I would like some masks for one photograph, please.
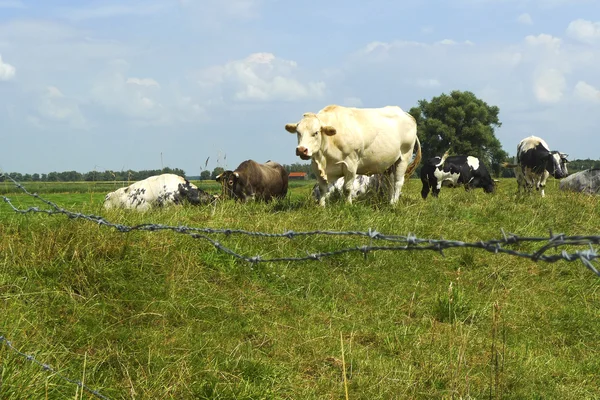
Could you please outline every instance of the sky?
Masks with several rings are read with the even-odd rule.
[[[499,107],[502,126],[495,132],[505,151],[514,156],[518,142],[529,134],[542,137],[552,149],[566,152],[570,159],[600,158],[600,0],[415,0],[410,2],[386,0],[281,1],[277,0],[146,0],[140,1],[0,0],[0,171],[25,173],[182,168],[189,177],[218,166],[231,170],[244,160],[308,163],[295,156],[296,137],[284,130],[285,123],[298,122],[306,111],[317,112],[329,104],[363,107],[399,106],[407,111],[422,99],[428,100],[453,90],[470,91],[487,103]]]

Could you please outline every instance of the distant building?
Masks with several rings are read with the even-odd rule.
[[[290,180],[306,180],[308,176],[306,172],[290,172],[288,178]]]

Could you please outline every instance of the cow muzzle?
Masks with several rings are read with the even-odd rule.
[[[307,160],[311,158],[311,156],[310,156],[307,148],[303,146],[298,146],[296,149],[296,155],[300,157],[303,160]]]

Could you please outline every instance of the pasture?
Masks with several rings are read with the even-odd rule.
[[[349,399],[512,398],[546,398],[579,399],[600,397],[598,378],[600,367],[600,279],[579,262],[544,263],[481,250],[460,248],[445,250],[445,255],[430,251],[395,251],[345,254],[316,261],[249,264],[217,250],[207,241],[167,231],[122,233],[90,222],[40,214],[17,215],[4,202],[0,207],[0,332],[20,350],[113,399],[342,399],[347,389]],[[410,179],[396,208],[378,201],[357,202],[350,206],[337,201],[322,210],[309,198],[314,181],[291,181],[287,200],[270,204],[235,204],[232,200],[205,207],[177,207],[143,213],[101,209],[103,197],[115,183],[24,184],[27,188],[69,210],[104,216],[108,221],[129,225],[153,223],[280,233],[287,231],[375,229],[383,234],[414,234],[420,238],[472,241],[502,238],[501,229],[523,236],[547,236],[550,231],[572,235],[597,235],[600,206],[596,197],[558,191],[558,181],[549,178],[545,200],[536,195],[517,197],[515,179],[501,179],[496,194],[442,188],[439,199],[420,199],[421,181]],[[78,398],[78,387],[46,371],[0,344],[0,399],[45,398]],[[303,236],[292,239],[213,235],[222,244],[245,256],[293,257],[370,243],[368,238],[332,236]],[[46,206],[4,182],[0,189],[18,207]],[[540,245],[526,243],[507,247],[533,253]],[[193,181],[201,188],[216,193],[218,184]]]

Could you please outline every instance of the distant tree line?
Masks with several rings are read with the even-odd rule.
[[[15,172],[5,173],[18,182],[65,182],[88,181],[137,181],[145,179],[151,176],[170,173],[186,177],[185,171],[179,168],[172,168],[166,167],[161,170],[148,170],[136,171],[132,170],[120,171],[114,171],[110,170],[102,171],[91,171],[86,173],[82,173],[75,171],[53,172],[41,174],[40,173],[26,174]],[[187,179],[209,180],[213,180],[225,170],[221,167],[215,167],[212,172],[208,170],[202,171],[200,176],[191,176]],[[282,164],[288,172],[307,172],[312,179],[315,178],[310,169],[310,164],[305,164],[295,163],[291,165]],[[0,182],[4,182],[5,178],[0,176]]]
[[[132,171],[134,170],[118,171],[107,170],[105,171],[93,171],[82,173],[76,171],[50,172],[46,174],[32,173],[34,174],[23,174],[16,172],[6,173],[18,182],[62,182],[85,181],[136,181],[164,173],[171,173],[184,176],[183,169],[166,167],[161,170],[152,170]],[[0,182],[5,180],[5,177],[0,177]]]

